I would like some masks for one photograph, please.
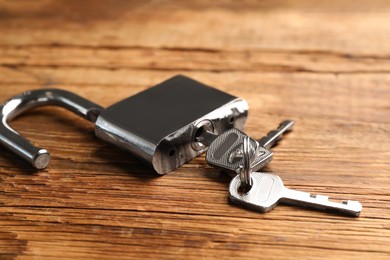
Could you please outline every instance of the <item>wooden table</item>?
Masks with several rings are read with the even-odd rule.
[[[211,3],[207,1],[106,1],[13,1],[1,0],[0,8],[0,102],[25,90],[52,87],[70,90],[104,106],[112,104],[177,74],[183,74],[247,100],[250,106],[250,114],[245,130],[252,137],[259,138],[285,118],[295,119],[296,128],[274,149],[274,160],[263,170],[280,175],[287,187],[328,195],[335,200],[348,199],[358,200],[364,205],[360,218],[353,218],[281,205],[265,215],[227,203],[229,176],[208,165],[202,155],[165,176],[158,176],[141,161],[94,138],[92,124],[62,109],[49,107],[29,111],[13,122],[12,126],[38,145],[50,149],[52,160],[48,168],[38,172],[5,149],[0,149],[0,259],[52,259],[207,258],[234,259],[285,258],[390,259],[390,3],[384,0],[358,1],[226,1]]]

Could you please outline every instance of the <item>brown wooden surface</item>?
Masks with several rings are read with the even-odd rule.
[[[160,177],[139,160],[96,139],[93,133],[93,125],[62,109],[42,108],[26,113],[11,125],[37,144],[50,150],[53,159],[46,170],[36,172],[10,152],[0,148],[0,259],[68,259],[191,258],[344,258],[369,259],[390,258],[390,2],[384,1],[224,1],[220,2],[110,1],[13,1],[1,0],[0,8],[0,101],[26,90],[51,87],[68,89],[106,106],[180,73],[248,100],[251,109],[245,132],[257,139],[286,118],[296,119],[296,128],[274,150],[274,159],[264,170],[279,174],[288,187],[328,195],[333,199],[357,199],[364,205],[360,218],[351,218],[281,205],[265,215],[228,204],[227,196],[228,176],[207,165],[203,156],[195,159],[174,172]]]

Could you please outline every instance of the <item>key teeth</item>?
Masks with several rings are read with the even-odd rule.
[[[311,194],[310,192],[309,196],[317,201],[328,201],[329,199],[329,197],[324,195]]]
[[[360,204],[360,202],[351,200],[345,200],[341,202],[343,203],[342,204],[350,206],[356,205]]]
[[[329,197],[325,195],[322,195],[312,194],[310,192],[309,196],[314,199],[318,201],[329,201]]]
[[[329,199],[329,197],[324,195],[317,195],[316,198],[317,200],[322,201],[328,201]]]

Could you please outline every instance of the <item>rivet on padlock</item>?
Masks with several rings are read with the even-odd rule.
[[[184,76],[178,75],[155,86],[119,102],[105,109],[97,104],[68,91],[57,89],[44,89],[25,92],[10,99],[0,106],[0,143],[28,162],[37,169],[43,169],[49,164],[50,156],[47,150],[35,146],[8,125],[8,122],[21,113],[33,107],[50,105],[61,106],[95,123],[95,134],[99,138],[120,147],[145,160],[160,174],[165,174],[177,168],[207,150],[208,147],[197,140],[197,135],[204,130],[211,132],[217,135],[229,129],[234,128],[243,129],[248,113],[248,105],[245,100],[210,87]]]

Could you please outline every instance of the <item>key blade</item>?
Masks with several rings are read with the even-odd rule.
[[[344,201],[340,203],[328,200],[328,196],[320,195],[315,195],[305,192],[289,189],[284,186],[284,190],[280,202],[288,204],[295,205],[333,212],[354,217],[358,217],[362,209],[362,205],[360,202],[351,200]]]
[[[269,132],[266,136],[262,138],[258,141],[261,146],[267,149],[269,149],[273,147],[280,140],[284,134],[292,130],[295,123],[293,120],[286,120],[282,122],[281,122],[276,130],[273,130]]]
[[[347,205],[349,209],[345,212],[352,215],[353,216],[358,217],[360,214],[362,210],[362,205],[359,201],[347,200],[348,201],[343,201],[342,204]],[[334,201],[333,203],[335,203]]]
[[[218,137],[218,135],[210,131],[201,130],[198,137],[197,135],[195,139],[195,140],[201,143],[207,147]]]

